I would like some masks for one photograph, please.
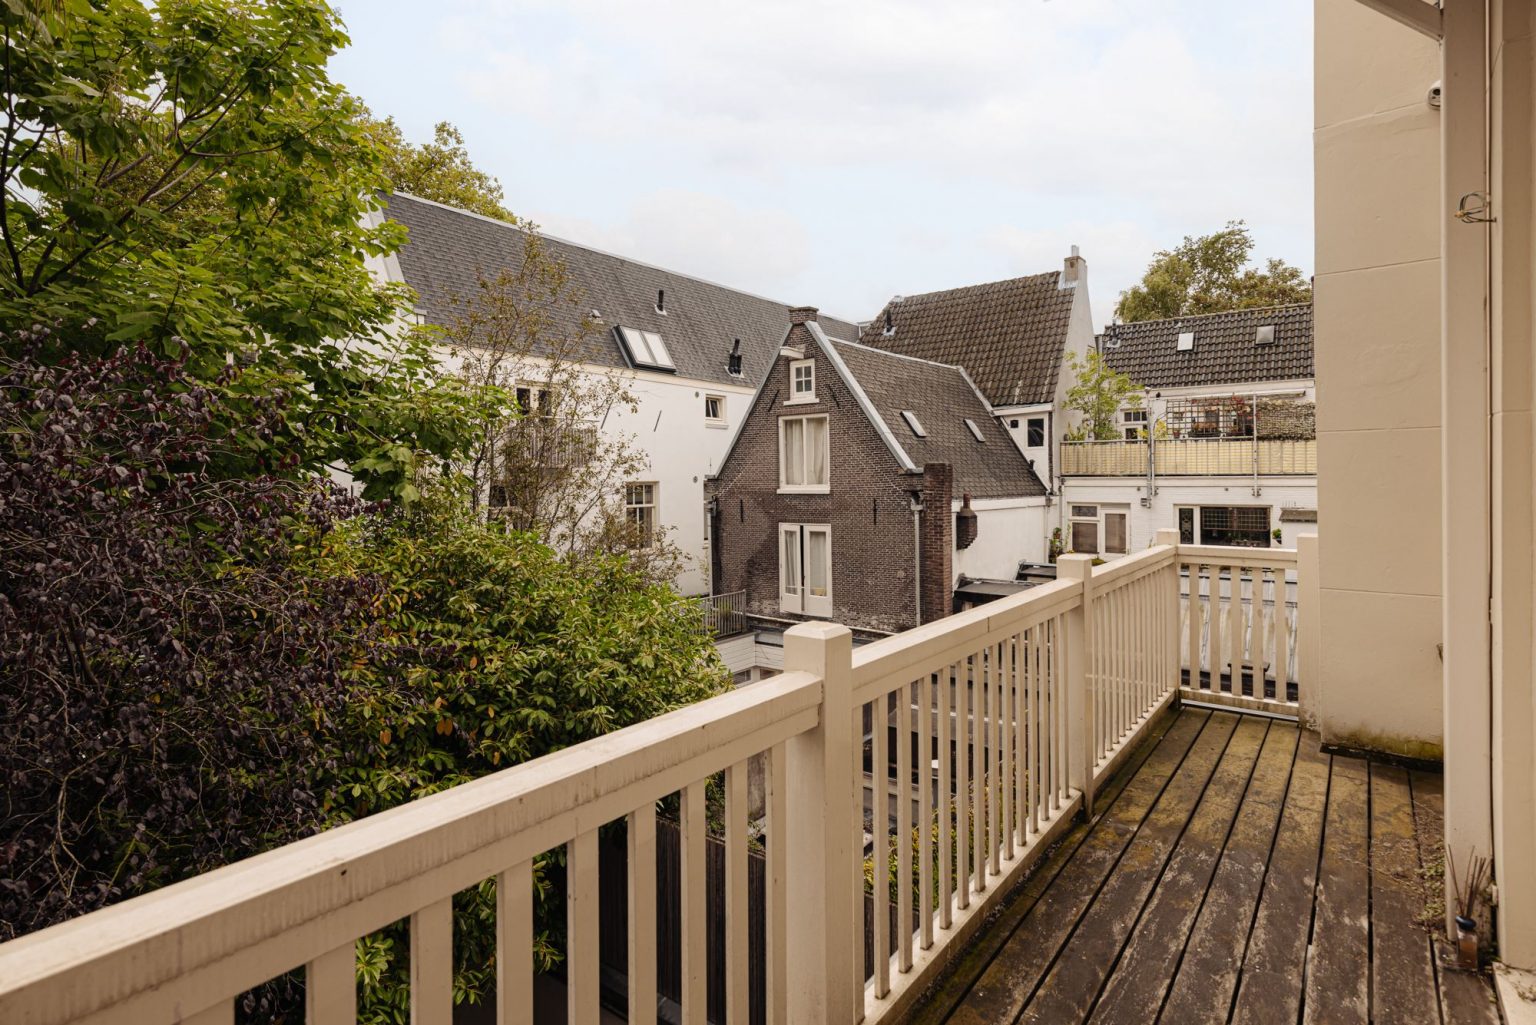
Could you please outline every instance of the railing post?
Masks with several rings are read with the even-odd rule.
[[[1082,807],[1085,820],[1092,819],[1094,798],[1094,765],[1096,758],[1096,723],[1090,679],[1090,658],[1093,650],[1092,627],[1092,590],[1093,556],[1069,554],[1058,557],[1057,579],[1080,581],[1081,601],[1064,615],[1067,639],[1065,667],[1068,784],[1082,793]]]
[[[791,628],[784,635],[785,670],[809,672],[823,680],[820,725],[786,743],[789,810],[786,825],[787,881],[793,888],[787,907],[788,1021],[810,1025],[848,1025],[855,1021],[854,994],[863,990],[862,935],[853,933],[856,912],[862,920],[862,888],[854,889],[855,868],[862,879],[862,866],[855,863],[854,834],[862,831],[862,800],[855,806],[855,752],[853,746],[855,723],[852,695],[851,632],[844,626],[827,623],[806,623]]]
[[[1297,537],[1297,629],[1298,633],[1297,668],[1299,716],[1303,724],[1313,727],[1319,720],[1323,696],[1320,684],[1320,634],[1321,608],[1320,565],[1317,534],[1305,534]]]
[[[1166,667],[1169,688],[1178,695],[1181,684],[1181,649],[1182,633],[1180,620],[1181,602],[1181,584],[1179,556],[1180,533],[1177,528],[1161,528],[1156,531],[1154,542],[1155,546],[1169,546],[1173,551],[1173,569],[1169,593],[1166,599],[1170,603],[1168,626],[1171,635],[1166,639],[1168,663]]]

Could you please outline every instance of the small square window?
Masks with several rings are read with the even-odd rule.
[[[815,364],[814,360],[792,361],[790,365],[791,387],[790,401],[816,401]]]
[[[706,395],[704,400],[706,420],[713,423],[722,423],[725,419],[725,397],[717,395]]]
[[[901,415],[914,436],[919,437],[927,437],[927,432],[913,411],[909,410],[902,410]]]
[[[965,424],[975,441],[985,443],[985,438],[979,426],[970,418],[963,418]]]

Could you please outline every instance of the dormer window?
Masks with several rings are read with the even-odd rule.
[[[1194,347],[1195,337],[1194,332],[1190,331],[1185,331],[1178,334],[1177,343],[1176,347],[1177,351],[1192,351]]]
[[[809,403],[817,401],[815,373],[815,360],[791,360],[790,367],[790,403]]]
[[[909,410],[902,410],[901,415],[908,427],[916,437],[922,438],[927,436],[927,433],[914,411]]]
[[[979,426],[971,418],[963,418],[963,421],[974,439],[978,442],[985,443],[985,438]]]
[[[634,367],[672,372],[676,370],[668,349],[659,333],[640,329],[621,326],[615,329],[629,363]]]

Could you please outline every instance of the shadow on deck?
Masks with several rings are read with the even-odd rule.
[[[1440,967],[1431,933],[1422,923],[1438,865],[1442,794],[1439,774],[1321,752],[1318,736],[1285,721],[1187,708],[1166,719],[1097,797],[1094,819],[1070,832],[1017,890],[910,1020],[919,1023],[1073,1023],[1198,1025],[1202,1023],[1495,1023],[1500,1019],[1487,980]]]

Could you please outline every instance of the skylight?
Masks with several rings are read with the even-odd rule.
[[[927,437],[927,432],[913,411],[909,410],[902,410],[901,414],[907,425],[912,432],[916,437]]]
[[[979,442],[985,442],[985,438],[979,426],[970,418],[964,418],[964,422],[975,440]]]
[[[675,371],[675,366],[668,350],[661,336],[655,332],[621,326],[616,329],[630,363],[635,366],[668,371]]]
[[[1177,351],[1191,351],[1194,347],[1195,336],[1193,331],[1179,332],[1177,343]]]
[[[1275,325],[1262,325],[1257,328],[1255,340],[1255,345],[1272,344],[1275,340]]]

